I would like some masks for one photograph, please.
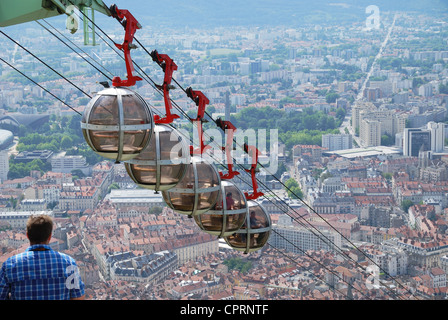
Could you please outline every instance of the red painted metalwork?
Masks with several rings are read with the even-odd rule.
[[[251,155],[252,159],[251,168],[249,169],[245,169],[245,171],[250,173],[251,175],[252,182],[253,188],[253,193],[251,194],[245,192],[245,197],[246,195],[247,200],[254,200],[258,198],[259,197],[264,195],[264,193],[258,191],[258,186],[257,181],[255,176],[257,169],[258,157],[259,153],[258,149],[254,146],[248,146],[245,142],[244,147],[244,151],[249,154]]]
[[[180,116],[176,114],[171,114],[172,107],[171,100],[169,94],[169,90],[175,88],[171,84],[173,73],[178,67],[174,62],[168,55],[164,54],[159,54],[156,49],[150,53],[152,58],[164,71],[164,81],[162,86],[156,85],[158,89],[163,90],[165,106],[166,114],[162,119],[159,115],[155,115],[154,118],[156,124],[170,124],[176,119],[180,118]]]
[[[186,89],[187,96],[191,98],[195,103],[198,107],[198,112],[196,118],[189,118],[193,122],[197,122],[199,141],[199,147],[195,149],[194,146],[190,146],[190,151],[191,155],[200,155],[204,153],[208,149],[212,147],[204,145],[203,138],[203,127],[202,125],[205,120],[204,118],[206,106],[210,103],[209,99],[200,91],[195,91],[190,87]]]
[[[233,142],[234,132],[236,131],[236,127],[229,121],[225,121],[218,118],[216,121],[217,126],[221,128],[225,132],[227,136],[226,141],[226,146],[221,149],[225,150],[228,170],[228,173],[226,174],[219,172],[222,180],[227,180],[231,179],[241,173],[233,170],[233,159],[231,153],[233,149]]]
[[[130,52],[130,50],[137,47],[132,43],[137,29],[141,29],[141,25],[128,10],[120,10],[114,4],[111,8],[111,12],[112,16],[118,20],[122,24],[125,29],[125,36],[123,44],[115,44],[116,47],[124,52],[127,74],[127,79],[123,80],[117,76],[112,79],[112,85],[115,87],[129,87],[135,85],[137,81],[141,81],[142,78],[133,75],[134,69]]]

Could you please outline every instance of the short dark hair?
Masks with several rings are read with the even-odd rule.
[[[33,244],[37,244],[44,243],[51,236],[53,228],[53,221],[51,217],[47,215],[31,215],[27,222],[26,229],[29,241]]]

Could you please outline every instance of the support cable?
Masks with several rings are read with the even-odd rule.
[[[348,239],[338,230],[327,221],[318,213],[303,200],[299,197],[293,192],[283,183],[275,176],[273,177],[278,181],[288,190],[302,202],[312,211],[317,215],[326,223],[346,240],[355,248],[376,265],[386,274],[402,286],[401,284],[384,270],[380,266],[361,250]],[[83,13],[82,13],[90,22],[94,24],[97,29],[101,31],[107,38],[113,42],[110,36],[109,36],[88,17]],[[173,101],[176,108],[186,116],[189,117],[184,110],[183,110]],[[150,55],[149,51],[143,46],[139,40],[135,38],[136,42]],[[153,84],[156,85],[154,81],[139,67],[138,67]],[[188,92],[176,81],[173,77],[173,81],[185,92]],[[205,114],[207,114],[216,124],[216,122],[205,110]],[[258,162],[259,165],[266,169],[262,164]],[[160,91],[156,88],[154,89],[160,93]]]
[[[31,55],[36,59],[43,64],[62,78],[66,81],[72,85],[84,94],[90,98],[91,98],[91,96],[80,88],[75,84],[57,71],[42,60],[30,51],[15,40],[9,36],[4,32],[1,30],[0,29],[0,33],[4,35],[6,37],[24,50]]]
[[[107,75],[91,62],[65,42],[53,32],[43,25],[38,21],[35,22],[37,23],[56,38],[62,43],[64,44],[75,53],[94,68],[109,80],[112,81],[111,77]],[[112,75],[114,75],[113,74],[87,53],[83,50],[71,40],[68,38],[62,33],[48,22],[45,20],[43,20],[45,23],[56,31],[74,46],[92,60],[94,61],[102,68],[107,72]]]
[[[64,101],[45,88],[34,80],[29,77],[21,71],[16,68],[9,63],[7,61],[0,57],[0,60],[4,63],[6,64],[17,72],[19,73],[33,83],[38,86],[43,90],[55,98],[66,106],[71,109],[79,115],[82,116],[82,114],[78,111],[69,105]]]

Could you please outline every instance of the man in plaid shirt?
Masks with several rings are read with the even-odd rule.
[[[5,261],[0,270],[0,300],[80,300],[84,299],[84,284],[81,279],[78,268],[74,259],[68,255],[52,250],[49,244],[51,238],[53,227],[53,222],[50,216],[46,215],[39,215],[30,217],[27,223],[27,236],[30,242],[30,247],[24,252],[9,258]]]

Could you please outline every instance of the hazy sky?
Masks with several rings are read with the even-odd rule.
[[[420,12],[437,14],[448,13],[448,0],[344,0],[252,0],[228,0],[224,1],[212,0],[174,0],[167,2],[140,0],[103,0],[108,6],[114,3],[120,8],[128,9],[147,25],[154,27],[158,25],[177,26],[218,26],[241,25],[265,25],[286,24],[294,26],[312,23],[337,23],[362,21],[366,17],[365,9],[370,5],[377,5],[383,13],[391,11],[398,12]]]

